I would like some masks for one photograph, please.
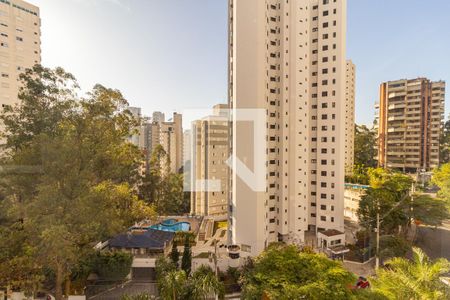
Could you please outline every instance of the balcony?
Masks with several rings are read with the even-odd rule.
[[[394,104],[390,104],[388,107],[389,110],[399,109],[403,109],[407,106],[406,105],[405,103],[396,103]]]
[[[389,99],[397,97],[406,96],[406,91],[396,91],[398,92],[393,92],[389,93],[388,97]]]
[[[390,128],[388,129],[388,133],[400,132],[404,132],[405,130],[405,128],[403,127],[393,127],[395,128]]]
[[[403,115],[392,115],[394,116],[389,116],[388,119],[388,121],[401,121],[405,119],[405,116]]]

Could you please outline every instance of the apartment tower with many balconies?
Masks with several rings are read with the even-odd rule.
[[[18,103],[18,94],[20,82],[18,80],[19,75],[36,64],[40,64],[41,60],[41,43],[40,38],[41,34],[40,27],[41,24],[39,8],[24,1],[18,0],[0,0],[0,108],[9,105],[13,105]]]
[[[232,124],[231,151],[235,157],[231,176],[230,231],[230,242],[239,245],[241,249],[254,255],[259,253],[272,242],[305,243],[306,232],[315,234],[326,231],[344,232],[344,184],[346,99],[346,0],[229,0],[229,104],[233,114]],[[243,109],[263,109],[266,114],[265,126],[267,131],[264,158],[266,190],[255,190],[238,174],[236,161],[241,160],[251,171],[258,162],[253,160],[254,153],[253,134],[261,124],[253,125],[237,120],[238,111]],[[330,243],[343,243],[342,239]]]
[[[411,173],[431,170],[439,165],[439,153],[440,137],[444,116],[445,92],[445,82],[441,81],[433,82],[425,78],[418,78],[410,80],[406,79],[382,83],[380,87],[380,100],[377,106],[379,114],[378,119],[378,160],[379,166]]]
[[[191,163],[191,214],[203,216],[226,216],[228,212],[229,182],[229,168],[226,162],[229,157],[229,128],[228,105],[223,104],[219,104],[214,107],[214,114],[210,116],[194,121],[192,124],[191,138],[192,142]]]

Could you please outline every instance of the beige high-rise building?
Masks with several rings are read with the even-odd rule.
[[[345,128],[345,171],[346,175],[350,175],[353,173],[354,159],[354,146],[355,124],[355,75],[356,73],[355,66],[351,60],[346,61],[346,102],[345,107],[346,111]]]
[[[378,137],[378,164],[382,167],[415,173],[423,170],[428,171],[439,166],[439,153],[440,137],[444,116],[445,92],[445,82],[441,81],[433,82],[425,78],[418,78],[410,80],[406,79],[382,83],[380,87],[380,100],[377,104],[379,115],[377,119]]]
[[[0,0],[0,107],[5,107],[5,105],[13,105],[18,103],[18,96],[19,84],[18,79],[19,75],[36,64],[40,64],[41,60],[41,43],[40,38],[41,34],[40,27],[41,23],[40,19],[39,8],[24,1],[18,0]]]
[[[214,115],[192,122],[192,146],[194,147],[191,156],[192,167],[191,194],[191,214],[204,216],[219,215],[227,215],[228,210],[229,182],[229,168],[225,161],[229,158],[229,130],[228,105],[222,104],[214,106]]]
[[[182,119],[182,115],[174,112],[172,121],[164,122],[160,122],[160,135],[159,142],[168,155],[170,162],[170,172],[175,173],[179,173],[183,165],[183,138]],[[165,166],[165,162],[162,162],[161,166]]]
[[[328,246],[342,244],[344,228],[344,187],[346,88],[346,0],[298,0],[294,1],[278,0],[229,0],[229,102],[233,112],[232,139],[231,148],[234,155],[251,169],[254,151],[252,143],[254,129],[246,122],[236,121],[236,112],[240,109],[265,109],[267,117],[266,123],[267,133],[265,148],[266,182],[266,191],[254,191],[237,173],[235,159],[231,176],[230,241],[251,254],[258,254],[272,242],[281,241],[300,244],[305,242],[305,232],[317,233],[326,232]]]

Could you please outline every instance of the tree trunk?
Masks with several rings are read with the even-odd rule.
[[[65,284],[65,295],[68,297],[71,293],[71,282],[70,277],[69,275],[66,279]]]
[[[63,300],[63,294],[62,287],[64,279],[63,273],[63,269],[61,265],[59,264],[57,264],[56,272],[55,277],[55,299],[58,300]]]

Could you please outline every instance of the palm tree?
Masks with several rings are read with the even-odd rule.
[[[378,269],[376,278],[372,280],[373,287],[374,291],[381,293],[390,299],[409,300],[431,300],[450,299],[450,287],[442,281],[442,276],[450,271],[450,262],[445,259],[438,259],[432,262],[427,255],[419,248],[413,248],[413,257],[412,261],[404,258],[397,257],[387,262],[387,269]]]
[[[170,299],[175,300],[180,299],[184,292],[186,288],[187,278],[186,273],[183,271],[171,270],[164,274],[163,279],[158,281],[159,290],[163,300],[164,299]]]
[[[224,289],[223,284],[219,280],[213,271],[209,266],[202,265],[196,270],[192,276],[191,280],[192,286],[192,294],[194,299],[207,299],[212,295],[217,295],[222,293]]]

